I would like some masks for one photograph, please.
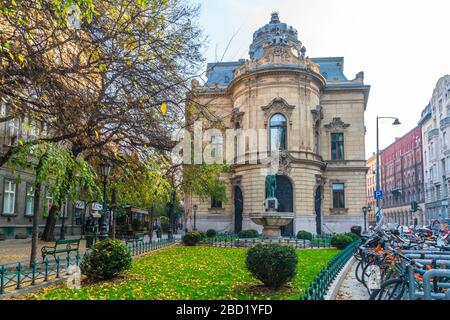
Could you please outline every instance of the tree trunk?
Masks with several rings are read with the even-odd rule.
[[[35,188],[34,193],[34,203],[32,225],[32,239],[31,248],[30,263],[30,267],[32,267],[32,265],[36,260],[38,243],[39,233],[39,223],[38,225],[39,217],[40,199],[41,183],[39,182],[33,187]]]
[[[48,216],[47,219],[44,231],[42,235],[41,240],[49,242],[54,241],[55,241],[54,232],[57,220],[57,212],[59,212],[61,207],[61,203],[54,203],[51,208]]]
[[[36,178],[34,189],[33,215],[32,222],[32,241],[31,246],[30,263],[30,267],[32,267],[33,263],[36,262],[37,250],[38,246],[39,230],[39,220],[40,204],[41,186],[41,182]],[[43,160],[47,155],[46,153],[40,158],[37,166],[35,171],[36,177],[40,177],[40,171],[42,170]]]

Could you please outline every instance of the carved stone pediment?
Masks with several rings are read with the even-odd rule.
[[[282,98],[275,98],[273,101],[266,106],[261,107],[265,114],[265,118],[268,119],[272,115],[277,113],[281,113],[285,114],[290,120],[292,113],[295,108],[295,106],[289,104]]]
[[[328,124],[324,125],[325,128],[329,130],[344,130],[351,126],[349,125],[351,124],[346,124],[345,121],[344,123],[340,117],[336,117]]]

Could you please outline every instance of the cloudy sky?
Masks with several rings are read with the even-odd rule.
[[[440,77],[450,73],[450,0],[444,0],[338,0],[196,0],[202,4],[199,23],[208,37],[208,48],[205,53],[209,62],[221,60],[226,61],[248,58],[248,50],[254,30],[269,22],[271,11],[279,11],[281,21],[291,25],[299,31],[299,38],[308,50],[306,54],[312,57],[344,56],[345,75],[351,80],[360,71],[365,71],[365,82],[372,86],[366,117],[367,132],[366,139],[366,152],[368,156],[375,151],[375,132],[376,116],[395,116],[401,118],[402,126],[394,128],[389,120],[382,120],[380,130],[381,148],[385,147],[417,125],[421,112],[430,100],[434,87]]]

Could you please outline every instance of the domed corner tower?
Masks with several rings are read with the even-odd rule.
[[[353,80],[348,80],[343,73],[343,58],[310,58],[306,56],[306,50],[299,39],[297,30],[280,21],[279,14],[274,12],[269,22],[254,33],[249,53],[250,60],[207,64],[208,81],[202,86],[194,88],[196,101],[209,107],[224,123],[222,140],[211,139],[224,142],[224,158],[233,160],[232,173],[222,178],[229,182],[228,202],[219,205],[212,199],[211,203],[203,203],[194,195],[188,196],[185,202],[188,217],[192,204],[197,204],[196,227],[201,230],[212,229],[238,232],[244,229],[261,229],[251,221],[250,214],[264,211],[265,191],[265,181],[270,164],[265,156],[277,149],[279,155],[276,168],[276,197],[279,203],[278,212],[295,212],[295,220],[281,231],[284,236],[294,236],[300,229],[316,233],[327,233],[349,231],[352,225],[362,225],[363,218],[361,208],[365,205],[366,191],[365,177],[366,173],[364,138],[365,134],[364,117],[370,87],[363,84],[363,73],[358,74]]]

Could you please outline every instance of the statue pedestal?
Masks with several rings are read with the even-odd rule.
[[[250,214],[250,219],[255,223],[263,226],[263,238],[267,239],[281,238],[281,227],[288,225],[294,219],[295,215],[294,213],[281,212],[271,211],[260,213],[254,213]]]

